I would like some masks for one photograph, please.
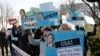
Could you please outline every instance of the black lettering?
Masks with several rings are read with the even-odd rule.
[[[37,23],[33,23],[32,26],[37,26]]]
[[[25,19],[25,22],[27,22],[27,19]]]
[[[57,16],[57,12],[50,14],[44,17],[47,18],[45,19],[51,18],[55,16]]]
[[[60,56],[66,56],[66,54],[60,54]]]
[[[26,17],[25,22],[30,22],[36,19],[32,18],[27,18]]]
[[[55,46],[56,48],[69,46],[75,45],[79,45],[80,43],[80,39],[78,38],[73,39],[66,40],[55,42]]]
[[[34,23],[30,24],[24,24],[25,27],[28,27],[37,26],[37,23]]]
[[[70,40],[68,41],[63,41],[61,42],[61,46],[72,45],[74,43]]]

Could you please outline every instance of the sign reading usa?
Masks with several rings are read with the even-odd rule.
[[[46,47],[47,45],[46,50],[46,56],[85,56],[83,55],[84,51],[84,32],[82,31],[55,31],[57,32],[53,31],[55,32],[49,32],[47,36],[47,43]]]

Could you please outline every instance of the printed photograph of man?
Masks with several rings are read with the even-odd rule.
[[[20,12],[21,19],[25,19],[26,17],[25,10],[23,9],[21,9]]]
[[[53,34],[49,34],[47,37],[48,41],[47,39],[48,43],[47,46],[50,47],[54,47],[54,35]]]
[[[43,12],[39,12],[39,14],[38,15],[40,20],[43,20],[44,19],[44,15]]]

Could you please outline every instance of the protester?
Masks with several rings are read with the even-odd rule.
[[[87,56],[88,44],[88,40],[89,36],[95,36],[97,31],[96,27],[97,29],[97,24],[95,24],[93,28],[93,32],[86,32],[84,28],[85,27],[82,27],[76,26],[76,30],[83,30],[85,32],[84,45],[84,56]]]
[[[18,26],[17,29],[19,42],[19,48],[23,49],[22,48],[23,44],[22,35],[22,31],[23,33],[21,26]]]
[[[29,38],[29,42],[31,47],[32,54],[30,55],[35,56],[39,56],[40,54],[40,45],[41,37],[43,34],[43,30],[44,32],[45,27],[42,27],[36,30],[35,31],[33,34],[32,29],[30,29],[28,37]]]
[[[19,45],[20,49],[21,49],[26,52],[26,53],[31,54],[31,50],[28,37],[29,33],[29,30],[27,29],[20,29],[19,32],[18,37],[19,35]],[[22,21],[24,18],[25,20],[27,16],[24,9],[22,9],[19,11]]]
[[[47,43],[46,45],[47,33],[48,31],[52,31],[53,29],[52,30],[51,26],[47,26],[43,31],[43,35],[41,36],[40,49],[40,55],[38,56],[45,56],[46,50],[46,49]]]
[[[12,56],[12,47],[11,38],[12,30],[13,29],[9,28],[7,30],[7,36],[9,44],[11,54]]]
[[[5,56],[4,53],[4,47],[6,51],[6,56],[9,56],[8,55],[8,40],[6,36],[6,29],[4,28],[2,28],[0,34],[0,44],[1,48],[2,56]]]
[[[45,28],[46,27],[41,27],[41,28],[36,30],[34,37],[35,40],[40,40],[42,35],[43,35],[43,31]],[[39,56],[40,54],[40,43],[36,44],[33,45],[33,50],[34,56]]]
[[[28,30],[24,30],[23,32],[22,30],[22,36],[20,40],[20,48],[25,52],[28,54],[31,54],[29,42],[28,37]]]
[[[38,46],[40,42],[40,39],[34,39],[34,35],[35,35],[32,30],[31,28],[29,31],[28,37],[31,50],[31,56],[35,56],[34,50],[34,46]]]
[[[18,48],[19,46],[19,45],[18,42],[19,44],[18,35],[17,26],[14,24],[13,24],[11,37],[11,42],[17,46]]]

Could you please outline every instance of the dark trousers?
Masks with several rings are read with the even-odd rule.
[[[40,46],[38,45],[39,46],[31,45],[30,44],[31,48],[31,56],[39,56],[40,52]]]
[[[85,37],[84,40],[84,56],[87,56],[88,46],[89,45],[88,42],[88,37]]]
[[[8,46],[6,45],[1,45],[1,48],[2,56],[4,56],[4,47],[6,51],[6,56],[8,56]]]
[[[10,52],[12,56],[12,45],[11,40],[9,44],[10,44]]]

